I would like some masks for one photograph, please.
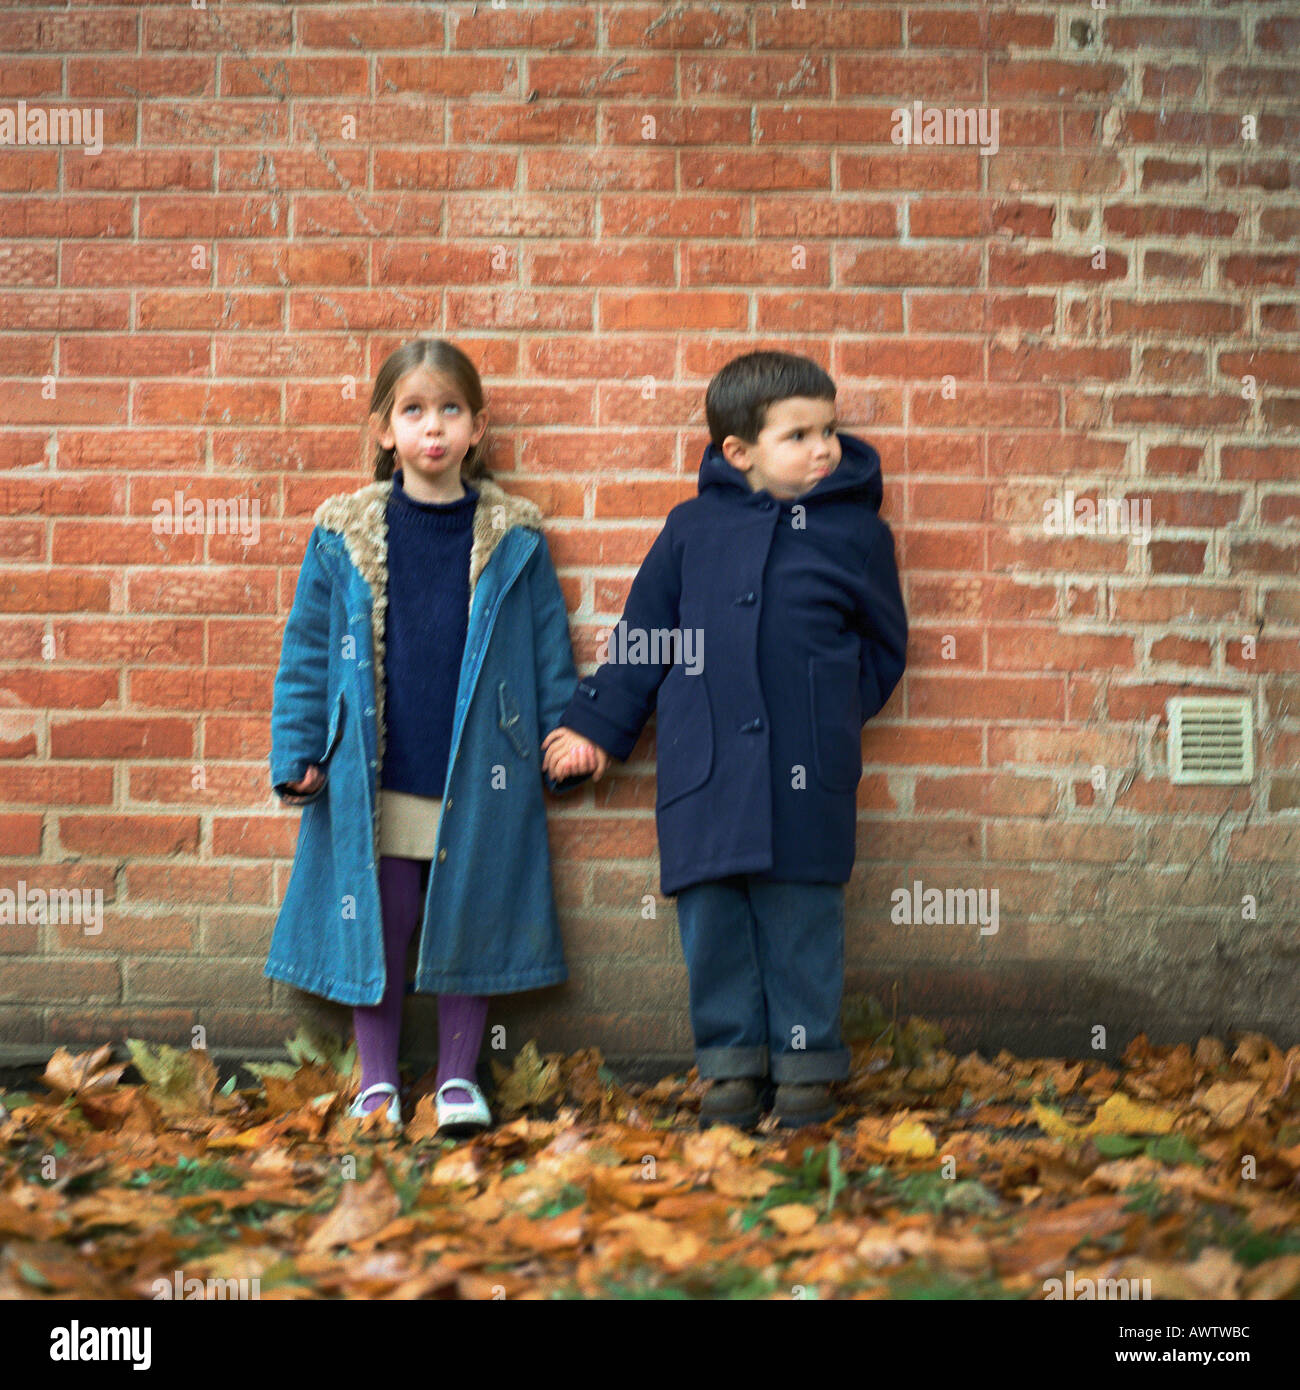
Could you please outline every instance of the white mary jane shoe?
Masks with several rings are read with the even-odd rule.
[[[397,1088],[390,1083],[376,1083],[361,1093],[348,1111],[349,1117],[364,1118],[369,1112],[364,1107],[364,1102],[374,1094],[388,1092],[391,1096],[387,1110],[388,1120],[397,1125],[401,1124],[400,1096]]]
[[[486,1128],[491,1124],[491,1116],[483,1094],[475,1083],[464,1078],[452,1078],[442,1084],[435,1093],[435,1102],[439,1133],[445,1131],[454,1135],[460,1135]],[[456,1102],[446,1098],[445,1093],[454,1089],[462,1089],[468,1092],[471,1098],[470,1102]]]

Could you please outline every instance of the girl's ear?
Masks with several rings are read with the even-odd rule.
[[[367,424],[367,432],[372,442],[379,447],[386,449],[392,449],[396,441],[391,428],[381,415],[373,414],[368,417]]]

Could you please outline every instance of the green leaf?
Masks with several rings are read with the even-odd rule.
[[[1146,1142],[1146,1153],[1151,1157],[1165,1163],[1180,1164],[1184,1163],[1202,1166],[1207,1162],[1184,1135],[1176,1133],[1157,1137]]]
[[[1094,1145],[1099,1153],[1106,1157],[1122,1157],[1134,1155],[1144,1150],[1147,1146],[1147,1142],[1144,1138],[1117,1134],[1097,1134],[1092,1137]]]
[[[832,1139],[827,1150],[829,1162],[829,1187],[825,1211],[829,1215],[840,1193],[846,1185],[846,1180],[840,1165],[840,1153],[837,1142]]]
[[[54,1286],[40,1271],[26,1261],[20,1261],[18,1266],[20,1275],[24,1282],[45,1290],[53,1290]]]

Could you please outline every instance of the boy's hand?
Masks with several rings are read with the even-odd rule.
[[[298,781],[284,784],[288,794],[282,794],[282,799],[291,804],[297,804],[309,798],[323,783],[323,774],[319,766],[313,764],[308,766],[304,777]]]
[[[593,780],[599,780],[609,765],[609,755],[597,745],[574,731],[562,726],[547,735],[542,744],[543,755],[543,771],[557,782],[579,774],[594,773]]]

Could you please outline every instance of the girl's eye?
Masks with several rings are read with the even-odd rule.
[[[452,410],[459,410],[459,406],[454,403],[449,403],[446,408]]]

